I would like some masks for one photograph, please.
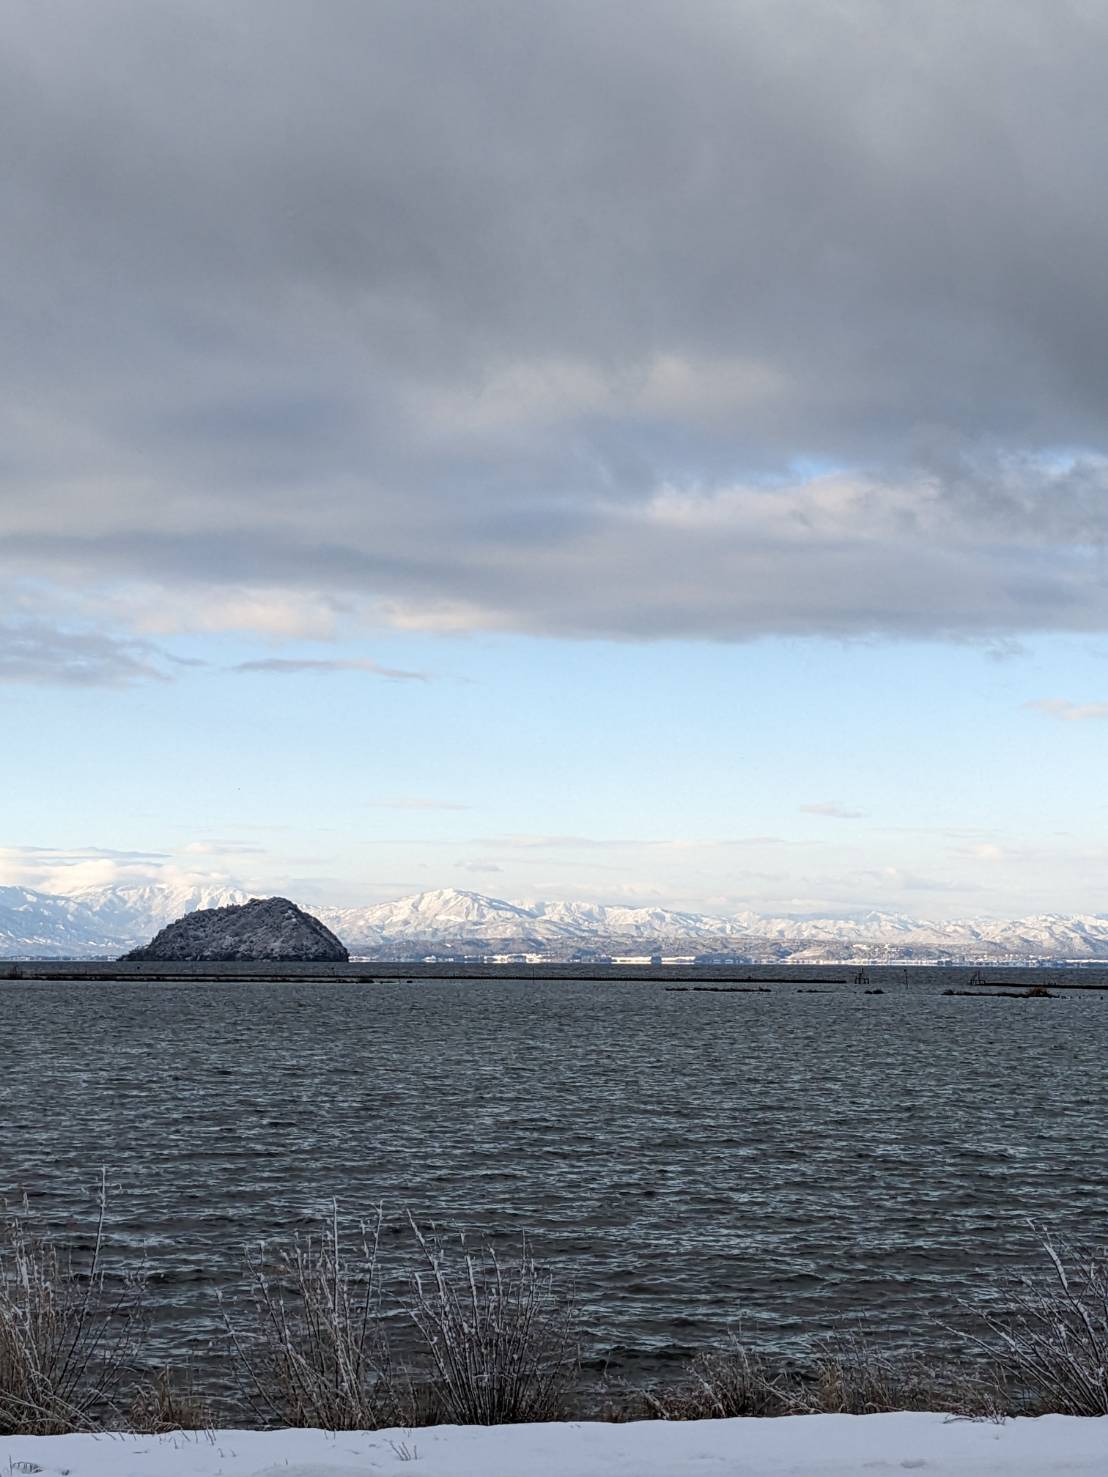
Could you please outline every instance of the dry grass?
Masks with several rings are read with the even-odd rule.
[[[48,1434],[94,1428],[118,1410],[120,1394],[132,1366],[141,1333],[142,1283],[133,1277],[110,1285],[104,1263],[105,1185],[102,1176],[95,1233],[82,1267],[71,1251],[29,1233],[19,1221],[10,1221],[0,1234],[0,1434]]]
[[[178,1431],[211,1430],[216,1424],[213,1409],[196,1389],[191,1369],[177,1373],[166,1367],[141,1380],[130,1402],[125,1427],[131,1431],[158,1435]]]
[[[489,1425],[559,1419],[566,1414],[569,1393],[580,1368],[573,1304],[556,1296],[550,1275],[537,1267],[524,1240],[519,1258],[506,1266],[487,1246],[475,1257],[461,1237],[457,1251],[449,1251],[439,1238],[426,1235],[411,1223],[425,1265],[413,1278],[411,1314],[431,1368],[431,1378],[422,1391],[436,1419],[461,1424]]]
[[[673,1387],[644,1393],[647,1412],[661,1419],[678,1420],[737,1417],[769,1417],[804,1414],[870,1414],[903,1411],[939,1411],[966,1416],[992,1417],[1009,1405],[1001,1385],[988,1374],[971,1368],[935,1367],[910,1357],[892,1355],[861,1331],[844,1334],[817,1347],[812,1367],[801,1371],[773,1370],[768,1362],[736,1340],[728,1350],[705,1355],[695,1360],[688,1379]]]
[[[977,1413],[982,1401],[975,1377],[967,1372],[937,1369],[914,1357],[895,1355],[884,1349],[863,1332],[851,1331],[818,1345],[812,1376],[791,1383],[785,1401],[787,1414],[849,1414],[858,1415],[907,1411],[945,1411],[960,1414]]]
[[[774,1379],[762,1358],[751,1352],[736,1336],[727,1350],[709,1352],[695,1359],[685,1380],[671,1387],[657,1388],[642,1392],[647,1415],[666,1420],[689,1420],[751,1416],[774,1416],[784,1414],[786,1409],[779,1381]]]

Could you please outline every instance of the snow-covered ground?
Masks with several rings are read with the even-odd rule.
[[[796,1477],[865,1477],[918,1471],[925,1477],[1072,1477],[1108,1474],[1108,1420],[1052,1416],[995,1423],[956,1420],[940,1415],[903,1413],[862,1417],[817,1416],[689,1422],[569,1423],[488,1428],[447,1426],[405,1431],[333,1434],[311,1431],[185,1433],[162,1437],[91,1435],[0,1438],[0,1474],[40,1473],[47,1477],[318,1477],[592,1477]]]

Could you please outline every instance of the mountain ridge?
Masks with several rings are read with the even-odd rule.
[[[973,960],[1108,960],[1108,915],[1047,913],[1014,920],[967,919],[936,922],[880,911],[819,917],[757,914],[748,910],[727,916],[657,908],[560,901],[511,901],[449,887],[363,907],[313,907],[313,913],[359,958],[420,958],[430,954],[534,955],[551,960],[660,952],[685,955],[729,955],[742,962],[831,959],[877,962],[893,959],[947,958]],[[241,888],[215,885],[116,884],[56,895],[21,887],[0,887],[0,957],[77,958],[115,957],[139,945],[177,919],[196,910],[242,905],[250,899]]]

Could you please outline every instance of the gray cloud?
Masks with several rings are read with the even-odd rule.
[[[0,683],[37,683],[87,687],[120,686],[151,680],[168,680],[161,654],[148,642],[119,639],[100,632],[64,630],[42,621],[26,620],[14,622],[0,622]]]
[[[416,628],[488,628],[570,636],[744,638],[768,633],[1009,638],[1030,630],[1108,630],[1108,308],[1100,282],[1108,246],[1099,140],[1108,128],[1108,14],[1084,0],[905,1],[644,0],[633,12],[611,0],[432,3],[169,0],[154,7],[135,0],[15,0],[6,17],[0,88],[6,183],[0,307],[0,573],[126,598],[127,619],[196,625],[317,622],[324,607]]]

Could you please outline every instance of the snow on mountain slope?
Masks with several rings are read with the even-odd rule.
[[[112,934],[144,941],[169,923],[192,911],[237,905],[248,901],[248,894],[238,888],[222,886],[143,884],[120,884],[82,889],[72,895],[72,900],[100,919]]]
[[[96,886],[65,895],[47,894],[19,887],[0,887],[0,956],[29,955],[36,957],[74,958],[116,955],[150,938],[168,923],[195,909],[225,906],[246,901],[248,895],[236,888],[152,885]]]
[[[512,902],[458,889],[440,889],[363,908],[311,908],[355,955],[417,957],[429,952],[529,952],[566,957],[576,950],[593,954],[650,951],[733,953],[754,958],[819,957],[821,949],[843,958],[945,955],[985,960],[992,958],[1108,959],[1108,916],[1048,914],[1011,921],[967,920],[937,923],[877,912],[838,917],[765,917],[749,912],[729,916],[576,902]],[[224,907],[249,900],[241,889],[223,886],[124,884],[57,896],[14,887],[0,888],[0,956],[31,955],[66,958],[119,954],[152,938],[163,926],[196,909]]]
[[[456,889],[444,889],[360,909],[318,909],[318,914],[355,952],[387,943],[406,941],[453,945],[468,941],[492,943],[510,941],[533,946],[583,944],[614,937],[631,940],[652,940],[662,938],[721,938],[734,929],[727,920],[706,918],[696,914],[576,903],[514,903]]]
[[[680,911],[671,911],[653,907],[645,908],[569,903],[536,903],[531,905],[531,912],[542,921],[578,934],[590,931],[606,932],[633,938],[648,939],[658,937],[713,938],[736,935],[750,931],[736,925],[736,920]]]
[[[831,941],[861,951],[873,945],[891,953],[904,951],[965,954],[974,957],[1108,958],[1108,917],[1065,917],[1054,915],[1011,921],[962,921],[935,923],[873,911],[849,917],[765,917],[747,912],[731,917],[658,909],[569,902],[510,902],[450,888],[365,908],[317,909],[318,914],[346,943],[355,954],[404,945],[461,948],[482,945],[539,951],[575,945],[602,948],[654,944],[722,951],[750,940],[771,941],[787,947]]]
[[[15,886],[0,886],[0,957],[16,954],[30,954],[41,957],[81,957],[111,952],[116,942],[93,911],[73,897],[53,895]]]

